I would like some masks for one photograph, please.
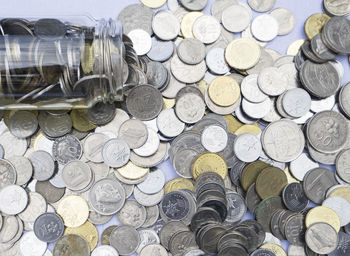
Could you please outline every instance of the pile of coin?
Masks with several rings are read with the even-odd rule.
[[[216,0],[211,7],[211,16],[200,12],[208,5],[207,1],[168,0],[169,10],[151,11],[167,1],[142,0],[143,5],[137,4],[126,7],[118,17],[123,23],[125,52],[124,89],[125,101],[117,104],[99,103],[88,109],[33,111],[6,111],[0,114],[0,251],[3,256],[41,256],[132,255],[191,256],[196,255],[287,256],[281,241],[289,241],[288,256],[332,255],[348,255],[350,250],[350,177],[348,173],[350,152],[350,103],[349,84],[340,88],[343,68],[336,58],[337,53],[348,53],[349,45],[347,38],[350,24],[346,18],[315,14],[305,21],[305,30],[308,40],[297,40],[288,48],[286,56],[264,47],[268,41],[292,31],[295,24],[294,14],[283,8],[273,9],[275,0],[248,1],[248,5],[231,0]],[[348,14],[343,7],[335,8],[331,1],[324,0],[325,9],[332,14]],[[259,12],[271,12],[252,19],[252,10]],[[321,164],[335,165],[335,172]],[[170,171],[179,176],[169,180]],[[237,32],[242,32],[242,38],[234,39]],[[105,225],[101,237],[97,231]]]
[[[121,57],[122,42],[115,35],[111,36],[107,30],[117,26],[115,20],[100,20],[98,26],[79,25],[50,18],[46,18],[35,20],[30,20],[15,18],[7,18],[0,21],[0,41],[1,63],[1,95],[3,99],[2,105],[18,103],[32,104],[41,101],[63,98],[87,98],[93,89],[93,85],[98,82],[107,89],[108,79],[113,79],[109,71],[114,69],[115,75],[122,72]],[[101,37],[104,32],[106,34],[105,38]],[[112,58],[114,61],[107,60]]]

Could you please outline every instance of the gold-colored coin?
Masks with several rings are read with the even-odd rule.
[[[287,256],[287,253],[285,251],[280,245],[272,243],[266,243],[264,244],[259,248],[264,249],[265,249],[270,251],[274,253],[277,256]]]
[[[240,38],[232,41],[226,48],[225,54],[225,58],[229,65],[233,68],[240,70],[245,70],[251,68],[257,64],[260,58],[261,54],[261,47],[253,39],[247,38]]]
[[[287,177],[288,184],[293,183],[300,183],[300,181],[296,180],[291,174],[289,168],[289,166],[287,166],[284,170],[285,173]]]
[[[286,54],[289,55],[293,56],[297,55],[302,45],[305,41],[304,39],[299,39],[295,41],[290,44],[287,50]]]
[[[238,129],[244,125],[244,124],[234,117],[235,116],[229,115],[225,115],[224,117],[228,124],[228,132],[233,133],[231,134],[235,134],[235,133]]]
[[[340,229],[340,221],[339,217],[335,211],[327,207],[323,206],[317,206],[319,207],[312,208],[307,214],[305,220],[305,224],[308,229],[312,224],[320,222],[329,223],[327,224],[331,225],[338,233]]]
[[[72,124],[75,129],[81,132],[87,132],[91,130],[96,128],[97,126],[90,121],[87,117],[86,110],[82,109],[73,109],[70,114],[70,116],[72,120]]]
[[[193,24],[195,23],[196,19],[203,15],[205,15],[201,12],[189,12],[183,16],[181,23],[181,32],[184,38],[194,38],[193,31],[192,33]]]
[[[170,99],[163,97],[163,110],[168,109],[169,109],[175,106],[175,99]]]
[[[198,86],[200,90],[204,97],[205,95],[205,94],[208,89],[209,85],[205,80],[202,80],[198,82],[197,85]]]
[[[146,6],[150,8],[159,8],[164,5],[167,1],[168,0],[141,0],[142,3]]]
[[[256,161],[246,165],[243,169],[241,176],[241,183],[242,187],[245,191],[254,183],[255,183],[257,178],[262,171],[269,166],[267,163],[260,161]]]
[[[87,220],[84,224],[78,227],[71,228],[69,227],[65,229],[64,235],[71,234],[73,234],[78,235],[82,237],[88,242],[90,249],[90,251],[94,250],[96,248],[98,241],[98,232],[95,226],[88,221]]]
[[[350,187],[341,187],[334,189],[329,195],[328,197],[339,196],[344,198],[350,202]]]
[[[224,180],[226,176],[228,171],[227,166],[225,161],[220,155],[213,153],[204,153],[202,154],[196,158],[192,165],[192,173],[193,177],[195,180],[202,174],[208,172],[214,172],[218,174],[219,174]]]
[[[73,195],[69,195],[71,196],[67,196],[61,200],[60,201],[59,206],[58,204],[57,212],[62,218],[66,227],[78,227],[85,223],[87,221],[89,214],[89,207],[87,203],[82,197]]]
[[[136,165],[130,161],[127,164],[120,168],[115,169],[115,171],[119,173],[123,178],[131,180],[135,180],[140,179],[149,173],[149,168],[144,168]]]
[[[228,76],[220,76],[216,78],[215,78],[210,84],[208,88],[208,94],[211,100],[216,104],[223,107],[227,107],[232,105],[237,102],[237,101],[240,97],[240,88],[237,82],[232,78]]]
[[[85,43],[83,47],[81,58],[81,66],[84,73],[85,74],[90,74],[93,70],[95,60],[94,45],[90,43]]]
[[[280,195],[282,191],[288,183],[286,175],[282,170],[276,167],[268,167],[261,171],[256,180],[256,191],[259,196],[263,199],[270,198],[268,197],[274,196],[278,196]]]
[[[311,15],[306,21],[304,27],[305,33],[309,40],[311,40],[315,35],[319,34],[326,23],[330,18],[328,15],[319,13],[318,13]]]
[[[238,136],[245,133],[248,133],[256,135],[260,134],[262,131],[262,130],[258,125],[254,124],[250,125],[244,125],[235,131],[234,134]]]
[[[110,245],[110,236],[113,230],[118,227],[117,225],[114,225],[107,227],[103,232],[101,236],[101,245]]]
[[[191,180],[179,177],[180,178],[175,178],[167,182],[164,187],[164,194],[166,194],[170,192],[175,191],[182,189],[187,189],[193,191],[194,191],[194,186],[192,181]]]

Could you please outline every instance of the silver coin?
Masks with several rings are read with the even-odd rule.
[[[215,153],[223,151],[226,147],[228,142],[228,135],[226,131],[220,126],[214,125],[210,125],[204,129],[201,135],[201,140],[202,144],[209,152],[213,152]]]
[[[215,1],[214,1],[211,8],[211,12],[212,16],[214,16],[220,23],[222,18],[222,13],[224,10],[232,5],[238,4],[237,1],[238,0],[217,0]]]
[[[154,32],[157,37],[163,40],[170,40],[174,39],[179,35],[180,31],[180,23],[179,21],[174,14],[169,11],[160,11],[154,15],[152,22],[152,27]]]
[[[95,225],[100,225],[105,224],[111,220],[113,216],[111,215],[102,215],[93,210],[90,210],[89,214],[88,221]]]
[[[41,214],[45,213],[47,209],[47,205],[46,201],[42,195],[38,193],[34,192],[29,192],[28,197],[29,202],[27,206],[24,211],[19,214],[18,217],[24,222],[34,223],[34,222]]]
[[[102,151],[102,156],[104,160],[105,163],[109,166],[114,168],[118,168],[123,166],[129,161],[130,155],[130,149],[128,145],[124,140],[117,138],[116,139],[112,139],[107,141],[104,145]]]
[[[261,0],[263,1],[255,0],[248,0],[248,3],[249,5],[254,11],[259,12],[266,12],[272,9],[276,2],[276,0]]]
[[[328,207],[329,208],[335,211],[339,217],[340,221],[340,226],[346,226],[350,221],[350,202],[344,198],[339,196],[333,196],[328,198],[327,198],[322,202],[322,206]]]
[[[202,98],[199,96],[193,93],[186,93],[179,98],[176,103],[175,110],[177,116],[182,122],[187,123],[195,123],[199,121],[204,115],[205,111],[205,104]]]
[[[279,30],[279,25],[277,20],[271,15],[267,14],[262,14],[264,15],[257,16],[253,21],[251,25],[251,31],[254,37],[259,40],[264,42],[273,40],[278,34]]]
[[[138,154],[137,155],[145,157],[153,155],[158,149],[160,142],[159,138],[157,134],[154,130],[148,128],[148,137],[146,143],[142,146],[138,148],[133,149],[134,153]]]
[[[131,40],[133,44],[133,47],[137,55],[139,55],[139,56],[147,54],[150,50],[152,46],[152,40],[149,33],[148,34],[145,30],[139,29],[136,29],[132,30],[127,34],[128,36]]]
[[[11,133],[15,136],[19,138],[26,138],[32,136],[36,131],[38,127],[38,121],[36,116],[32,112],[26,111],[18,111],[12,115],[9,120],[8,126]]]
[[[257,122],[258,120],[259,119],[255,119],[250,117],[246,114],[243,112],[245,111],[243,111],[241,106],[239,106],[235,111],[235,115],[239,121],[245,124],[253,124]]]
[[[341,114],[333,111],[324,111],[314,115],[314,116],[309,122],[307,126],[307,135],[310,145],[318,151],[325,153],[333,153],[340,150],[344,148],[346,141],[342,138],[347,138],[349,131],[349,124],[345,117]]]
[[[88,164],[78,160],[74,160],[72,161],[71,161],[63,167],[62,172],[62,178],[67,188],[68,188],[75,191],[80,191],[88,187],[91,182],[93,178],[92,172]]]
[[[151,254],[155,256],[165,256],[169,255],[166,249],[160,245],[158,244],[151,244],[146,246],[141,250],[139,255],[142,256],[150,255]]]
[[[200,62],[199,64],[193,65],[189,65],[181,61],[177,55],[176,55],[172,58],[171,63],[171,71],[175,78],[182,82],[187,83],[195,83],[199,81],[204,77],[206,70],[206,66],[205,61]]]
[[[350,89],[350,84],[348,84],[343,86],[339,94],[339,105],[340,107],[343,111],[345,115],[349,118],[350,118],[350,99],[349,95]]]
[[[221,32],[221,28],[220,24],[213,16],[207,15],[203,15],[198,18],[195,21],[192,29],[194,37],[206,44],[209,44],[215,42],[220,36]]]
[[[160,240],[158,234],[152,229],[143,229],[138,231],[140,235],[140,244],[136,251],[140,256],[140,252],[146,247],[153,244],[155,245],[160,243]],[[157,252],[156,252],[151,253],[157,255]],[[143,254],[146,255],[148,254]]]
[[[228,214],[225,220],[225,221],[233,223],[240,221],[244,216],[247,210],[247,208],[245,204],[245,201],[243,197],[237,193],[232,192],[228,192],[227,194],[226,192],[226,198],[228,203],[227,208],[228,206]]]
[[[123,207],[125,200],[125,191],[121,184],[117,181],[112,179],[102,179],[93,185],[89,192],[89,201],[92,208],[98,213],[102,215],[111,215],[116,213]]]
[[[11,185],[16,183],[17,175],[17,173],[14,165],[9,161],[2,159],[0,159],[0,190],[8,185]]]
[[[347,182],[349,182],[350,181],[350,177],[349,173],[350,169],[349,161],[350,155],[350,149],[346,149],[348,150],[341,151],[338,155],[336,159],[336,171],[340,178]]]
[[[282,118],[280,114],[278,112],[276,105],[276,98],[270,98],[271,103],[271,107],[269,113],[262,118],[262,120],[269,123],[277,121],[281,119]],[[295,120],[294,120],[295,122],[297,121]]]
[[[141,227],[144,223],[146,219],[146,211],[145,207],[138,203],[137,201],[133,200],[126,200],[123,206],[117,214],[117,217],[120,222],[124,225],[128,225],[137,228]]]
[[[215,48],[221,48],[225,49],[232,40],[234,40],[235,36],[233,32],[232,34],[229,30],[228,32],[221,24],[221,33],[218,40],[215,42],[211,44],[206,45],[206,47],[207,53],[210,49]]]
[[[118,20],[122,21],[124,35],[125,34],[127,34],[131,31],[135,29],[141,29],[145,30],[150,36],[153,33],[152,28],[152,23],[153,13],[152,9],[151,9],[144,5],[140,4],[132,4],[123,9],[118,16]]]
[[[57,115],[53,115],[49,114],[46,112],[41,112],[38,117],[39,125],[41,129],[44,133],[50,137],[54,138],[63,136],[70,132],[72,128],[72,122],[71,117],[67,114]]]
[[[26,151],[28,146],[27,141],[26,139],[21,139],[16,137],[9,132],[11,131],[6,131],[0,135],[0,144],[3,148],[4,152],[4,158],[7,159],[12,156],[17,155],[22,156],[24,155]]]
[[[13,215],[21,213],[26,207],[28,203],[28,196],[25,190],[19,186],[15,185],[8,185],[0,190],[0,209],[2,213],[9,215]]]
[[[273,49],[265,48],[265,51],[271,55],[273,59],[274,62],[281,57],[282,57],[282,54],[278,52],[279,51]]]
[[[157,221],[159,217],[159,209],[157,205],[149,207],[146,207],[146,219],[143,225],[142,226],[143,228],[147,228],[153,226]]]
[[[271,243],[276,244],[282,246],[281,240],[276,237],[272,234],[268,232],[266,232],[265,239],[263,243],[263,244],[267,243]]]
[[[0,242],[3,243],[7,243],[11,241],[16,235],[19,229],[19,223],[16,217],[14,216],[5,216],[3,226],[0,232]]]
[[[172,163],[176,173],[180,176],[184,178],[192,178],[192,172],[191,170],[192,164],[194,160],[199,154],[196,150],[190,149],[183,149],[179,151],[173,156]]]
[[[91,256],[119,256],[119,255],[116,249],[109,245],[102,245],[97,247],[92,251]]]
[[[186,86],[186,84],[181,82],[178,80],[170,73],[170,81],[167,87],[163,92],[162,90],[162,95],[167,98],[175,98],[177,94],[180,90]]]
[[[199,11],[205,8],[208,2],[208,0],[180,0],[181,5],[185,7],[187,9],[193,11]]]
[[[297,124],[292,121],[284,119],[271,123],[263,132],[261,138],[262,143],[264,150],[268,156],[277,161],[282,162],[288,162],[292,161],[298,157],[302,152],[305,145],[305,139],[303,134]]]
[[[146,194],[136,187],[135,186],[134,192],[134,196],[136,201],[142,205],[148,207],[156,205],[163,199],[164,193],[163,189],[160,191],[154,194]]]
[[[245,133],[246,134],[239,135],[236,139],[234,143],[234,150],[235,154],[239,160],[246,162],[252,162],[258,159],[261,153],[262,149],[261,143],[259,139],[254,135],[253,134]]]
[[[184,123],[178,119],[180,118],[177,117],[173,108],[164,110],[158,115],[157,120],[157,125],[159,129],[160,132],[165,136],[169,137],[173,137],[177,136],[181,133],[182,133],[185,128],[185,123]]]
[[[348,15],[350,12],[350,1],[346,0],[345,1],[335,0],[324,0],[323,2],[325,10],[332,15],[337,16],[341,16]]]
[[[229,72],[230,69],[227,64],[225,58],[225,50],[222,48],[213,48],[209,50],[206,56],[206,63],[210,71],[214,72],[212,73],[223,75]]]
[[[314,252],[320,254],[327,254],[335,250],[337,246],[338,242],[338,236],[337,232],[333,227],[326,223],[318,223],[314,224],[308,228],[305,234],[305,240],[308,247]]]
[[[31,162],[33,166],[34,174],[33,176],[36,180],[41,181],[45,181],[50,179],[53,175],[55,170],[55,166],[54,161],[51,155],[48,153],[44,151],[35,151],[29,155],[29,159]]]
[[[87,163],[94,174],[94,178],[95,182],[96,182],[107,177],[109,173],[110,169],[108,165],[104,163],[100,163],[88,162]]]
[[[293,13],[289,10],[285,8],[277,8],[270,12],[271,17],[272,16],[278,21],[279,27],[278,35],[286,35],[288,34],[294,29],[295,25],[295,17]]]
[[[177,49],[177,54],[180,60],[187,64],[193,65],[201,63],[204,59],[206,55],[206,49],[204,45],[200,40],[193,38],[187,38],[183,40],[182,40],[178,46]]]
[[[197,249],[193,249],[186,251],[184,255],[182,256],[201,256],[205,255],[205,252],[201,251],[203,250]]]
[[[250,102],[245,99],[242,99],[242,109],[246,115],[247,114],[250,118],[256,119],[259,119],[264,117],[265,116],[270,112],[271,106],[271,102],[269,98],[268,98],[263,101],[259,103],[254,103]]]
[[[47,243],[39,240],[35,235],[33,231],[29,232],[28,232],[23,235],[20,241],[20,251],[23,256],[34,256],[43,255],[46,251],[47,247]]]
[[[274,67],[267,67],[269,68],[264,68],[260,73],[258,79],[258,83],[259,87],[263,93],[264,93],[271,96],[277,96],[283,93],[287,88],[287,81],[286,79],[280,71],[279,73],[279,69]]]
[[[165,177],[162,170],[157,168],[153,170],[152,170],[147,177],[146,180],[138,184],[137,185],[138,189],[139,189],[144,193],[149,194],[153,194],[157,193],[162,190],[163,187],[165,183]]]
[[[154,36],[153,38],[152,36],[152,45],[151,49],[147,54],[147,55],[150,59],[154,61],[158,61],[163,62],[169,59],[173,55],[175,47],[173,42],[171,41],[163,41]]]
[[[319,164],[310,159],[308,155],[306,153],[302,153],[299,157],[294,160],[290,162],[290,171],[294,177],[300,181],[304,181],[304,177],[309,170],[319,167]]]
[[[311,98],[309,94],[304,90],[300,88],[294,88],[296,89],[291,89],[286,91],[283,97],[282,102],[283,108],[285,112],[289,115],[298,118],[296,117],[301,117],[307,113],[310,110],[311,106]]]
[[[258,86],[258,76],[257,74],[253,74],[245,77],[242,81],[241,86],[241,90],[242,94],[244,97],[245,98],[251,102],[255,102],[256,103],[261,102],[267,99],[268,97],[267,95],[262,92]]]
[[[241,32],[247,28],[249,26],[251,17],[249,11],[244,6],[237,4],[227,7],[222,13],[222,23],[225,28],[226,29],[231,32],[238,33],[236,32]]]
[[[53,156],[55,160],[59,162],[61,164],[65,164],[72,160],[77,160],[81,158],[82,154],[82,146],[79,140],[75,137],[71,135],[66,135],[63,137],[57,138],[53,144],[52,151]]]
[[[308,143],[307,144],[307,148],[312,159],[322,164],[333,165],[335,164],[336,160],[336,158],[339,152],[331,153],[324,153],[320,152],[315,149]]]
[[[134,228],[130,226],[121,225],[123,226],[119,226],[113,230],[110,236],[110,244],[122,255],[129,255],[135,252],[136,252],[137,249],[140,243],[140,236],[138,232],[135,228]]]
[[[85,137],[83,149],[84,147],[84,156],[89,160],[96,163],[100,163],[103,162],[102,151],[102,149],[104,145],[109,139],[106,135],[99,133],[91,133],[86,138]]]
[[[167,3],[168,8],[171,12],[175,12],[180,6],[178,0],[168,0]]]

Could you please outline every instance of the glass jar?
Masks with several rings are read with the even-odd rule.
[[[52,18],[33,18],[19,19],[15,18],[1,19],[0,24],[0,109],[6,110],[17,109],[38,110],[84,108],[88,108],[99,102],[112,103],[123,99],[123,68],[124,64],[123,57],[125,49],[122,39],[122,27],[119,21],[113,20],[96,20],[88,16],[65,16]]]

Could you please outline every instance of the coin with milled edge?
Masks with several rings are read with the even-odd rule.
[[[52,152],[55,159],[57,161],[61,164],[67,164],[69,161],[74,160],[80,159],[82,155],[82,146],[79,140],[75,137],[71,135],[66,135],[63,137],[58,138],[53,142]]]
[[[64,229],[64,225],[62,220],[59,216],[54,213],[45,213],[41,215],[35,220],[34,227],[34,232],[38,239],[45,242],[53,242],[57,240],[63,235]]]

